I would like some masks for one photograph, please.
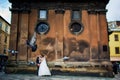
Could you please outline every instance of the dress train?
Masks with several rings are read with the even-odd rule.
[[[43,59],[39,67],[38,74],[38,76],[51,75],[51,73],[47,65],[45,57],[43,57]]]

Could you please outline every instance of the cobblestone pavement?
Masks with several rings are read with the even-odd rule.
[[[48,76],[40,77],[36,75],[32,74],[8,74],[0,73],[0,80],[120,80],[120,74],[115,75],[115,77],[114,78],[110,78],[106,77],[108,78],[104,77],[95,77],[81,76],[64,76],[56,75]]]

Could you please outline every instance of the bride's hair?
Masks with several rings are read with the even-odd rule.
[[[43,57],[46,55],[42,54],[40,55]]]

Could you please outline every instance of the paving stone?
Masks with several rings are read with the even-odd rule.
[[[114,78],[104,77],[99,77],[85,76],[68,76],[56,75],[48,76],[40,77],[34,74],[10,74],[0,73],[0,80],[120,80],[120,74],[115,75],[115,77]]]

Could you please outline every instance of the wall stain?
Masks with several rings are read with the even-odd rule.
[[[98,59],[99,55],[98,54],[98,49],[95,47],[94,46],[91,50],[92,55],[92,59]]]
[[[68,56],[70,59],[67,61],[88,61],[90,58],[90,52],[89,48],[90,46],[88,42],[84,40],[76,40],[76,38],[72,37],[74,38],[70,38],[65,40],[64,49],[64,56]],[[68,53],[65,53],[66,52]]]

